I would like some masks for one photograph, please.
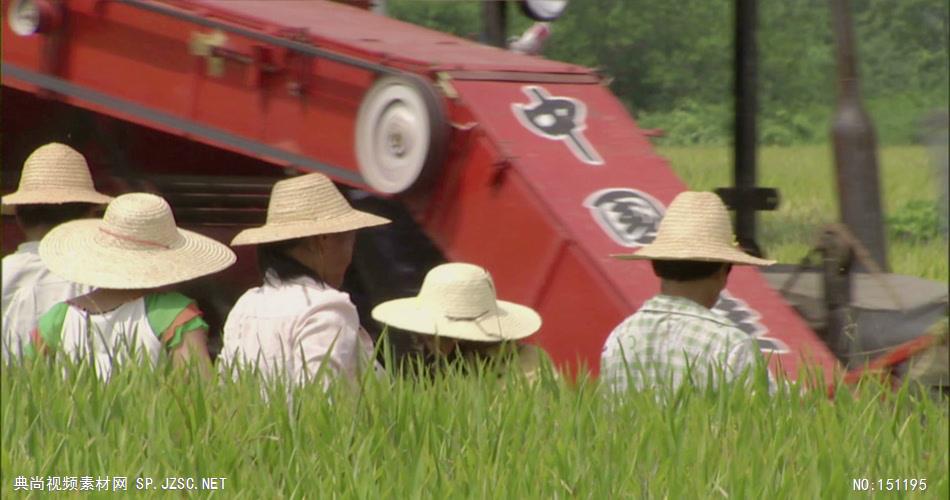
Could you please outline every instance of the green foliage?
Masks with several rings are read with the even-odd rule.
[[[477,35],[480,31],[480,9],[477,2],[435,2],[401,1],[397,0],[387,2],[387,14],[392,17],[428,27],[432,29],[453,34],[460,37],[477,39]]]
[[[703,104],[693,101],[686,101],[677,109],[666,112],[649,112],[645,111],[639,114],[639,124],[645,128],[658,128],[663,130],[665,135],[656,141],[658,145],[698,145],[715,143],[719,142],[728,135],[733,123],[732,110],[727,103]]]
[[[936,239],[940,237],[940,221],[937,201],[922,199],[913,199],[906,202],[895,212],[888,216],[887,223],[890,238],[921,241],[927,241]]]
[[[661,2],[642,0],[575,0],[554,26],[545,54],[549,58],[600,68],[614,79],[610,87],[645,126],[666,129],[665,145],[727,144],[731,141],[733,0],[680,0]],[[948,60],[948,8],[945,0],[860,0],[852,2],[863,90],[882,144],[917,143],[920,120],[934,109],[947,108],[950,67]],[[759,69],[760,139],[763,144],[785,145],[826,141],[835,98],[835,66],[829,4],[826,0],[759,0]],[[476,1],[437,2],[413,0],[389,0],[390,12],[395,17],[468,37],[479,32],[480,12]],[[509,33],[517,34],[531,23],[515,9],[509,9]]]
[[[658,405],[655,392],[629,393],[620,399],[589,379],[570,383],[547,372],[533,384],[511,372],[499,378],[485,370],[463,376],[451,371],[441,380],[366,379],[357,393],[335,384],[326,395],[316,386],[292,390],[293,402],[288,404],[284,387],[271,387],[263,398],[257,380],[245,376],[235,382],[183,380],[169,370],[119,366],[109,384],[102,384],[88,366],[73,367],[65,379],[58,367],[37,363],[30,366],[3,366],[0,401],[3,420],[0,476],[5,497],[15,498],[12,488],[16,476],[128,476],[130,494],[150,497],[223,495],[230,498],[706,498],[711,495],[738,498],[842,498],[853,494],[853,478],[925,478],[927,487],[920,498],[947,498],[950,481],[946,475],[948,427],[946,401],[921,400],[908,387],[896,392],[869,383],[853,390],[840,388],[830,401],[823,390],[806,390],[798,384],[774,396],[733,386],[708,391],[685,388]],[[226,477],[224,491],[136,491],[135,478],[191,477]],[[96,498],[116,493],[91,493]]]

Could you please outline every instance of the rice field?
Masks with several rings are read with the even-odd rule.
[[[836,396],[795,386],[774,396],[732,385],[721,389],[630,393],[618,398],[595,380],[566,381],[548,370],[533,384],[514,374],[449,374],[437,381],[421,381],[392,376],[365,380],[359,390],[334,385],[326,395],[317,386],[294,390],[289,401],[283,388],[273,387],[263,396],[256,380],[204,380],[162,368],[117,369],[109,383],[100,383],[88,367],[44,363],[3,367],[0,378],[0,497],[133,498],[572,498],[950,498],[947,445],[950,438],[947,399],[926,398],[911,386],[892,391],[872,383],[836,391]],[[789,263],[802,258],[820,225],[837,218],[829,148],[807,147],[762,149],[760,184],[780,188],[783,198],[781,210],[761,215],[760,240],[769,254]],[[882,184],[889,217],[937,197],[925,149],[895,146],[882,150]],[[946,281],[948,245],[944,239],[894,236],[888,249],[894,271]],[[729,151],[724,148],[661,148],[692,189],[709,189],[730,184]]]
[[[875,497],[948,498],[948,401],[920,398],[908,387],[894,393],[872,385],[841,391],[831,400],[821,391],[803,391],[796,387],[774,396],[733,386],[716,391],[683,390],[665,394],[662,405],[652,391],[615,397],[595,382],[583,380],[571,384],[547,371],[533,384],[514,374],[450,374],[436,382],[400,378],[366,379],[358,392],[336,386],[325,396],[317,386],[295,390],[289,404],[281,388],[272,388],[265,399],[255,379],[232,382],[183,380],[183,374],[165,369],[118,369],[109,384],[101,384],[88,367],[72,367],[64,379],[62,370],[39,363],[25,368],[4,367],[2,381],[2,496],[13,497],[17,478],[126,478],[123,494],[135,497],[320,498],[859,498]],[[110,497],[118,492],[104,491],[33,492],[33,496]],[[164,490],[169,478],[180,478],[169,483],[192,490]],[[203,478],[226,478],[212,483],[223,488],[213,491]],[[884,491],[870,492],[880,478]]]
[[[837,190],[830,145],[810,145],[789,147],[762,147],[759,156],[759,185],[779,188],[781,200],[779,210],[772,212],[760,212],[758,232],[759,243],[770,257],[786,263],[798,263],[815,243],[818,232],[822,225],[838,220]],[[888,224],[888,254],[892,272],[943,281],[948,279],[948,241],[937,235],[938,213],[938,183],[928,150],[922,146],[894,146],[881,148],[879,154],[883,206]],[[728,147],[659,147],[659,151],[692,190],[710,190],[732,184],[732,153]]]

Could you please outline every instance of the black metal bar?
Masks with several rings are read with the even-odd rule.
[[[882,269],[888,269],[881,203],[875,133],[873,124],[862,103],[858,78],[855,39],[848,0],[832,0],[831,5],[838,74],[838,104],[832,128],[841,220],[864,246]],[[856,263],[856,269],[867,271],[860,263]]]
[[[482,43],[502,48],[507,47],[507,1],[486,1],[482,3]]]
[[[734,188],[721,188],[715,189],[716,194],[720,197],[725,205],[731,210],[736,210],[738,206],[743,206],[750,210],[774,210],[778,208],[780,200],[779,191],[774,188],[765,188],[758,187],[741,191]]]
[[[854,340],[854,323],[851,312],[851,272],[854,262],[851,256],[851,249],[834,231],[825,231],[822,235],[820,244],[822,260],[823,299],[827,317],[825,330],[822,334],[825,343],[840,361],[847,362]]]
[[[748,198],[740,194],[751,192],[756,187],[757,133],[756,119],[757,107],[756,83],[757,79],[757,44],[756,40],[757,0],[735,0],[735,67],[734,81],[735,103],[734,164],[734,186],[739,194],[735,208],[737,240],[744,251],[762,257],[762,252],[756,241],[756,207],[744,202]]]
[[[174,8],[155,4],[145,0],[115,0],[119,3],[151,12],[191,22],[201,26],[215,28],[276,46],[283,47],[294,51],[375,72],[386,74],[399,74],[403,72],[397,69],[321,49],[308,44],[258,32],[217,20],[207,18]]]

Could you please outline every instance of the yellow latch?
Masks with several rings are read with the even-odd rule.
[[[206,69],[209,76],[219,77],[223,75],[225,61],[223,57],[216,56],[214,49],[218,47],[222,47],[227,41],[227,36],[218,29],[210,33],[193,32],[189,44],[189,52],[193,55],[206,58]]]
[[[446,72],[438,72],[437,75],[436,86],[441,89],[444,95],[451,99],[455,99],[459,97],[457,90],[454,87],[451,82],[452,78],[451,75]]]

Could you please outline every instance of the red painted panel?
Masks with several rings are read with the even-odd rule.
[[[168,125],[153,117],[158,114],[278,150],[312,159],[316,162],[354,172],[345,180],[354,183],[356,167],[353,133],[356,111],[374,76],[367,71],[331,61],[309,57],[228,32],[223,47],[239,57],[249,56],[262,47],[269,55],[267,63],[275,69],[257,78],[254,66],[234,58],[223,60],[221,74],[209,75],[207,58],[194,55],[190,46],[193,36],[215,31],[190,22],[116,3],[100,3],[81,0],[68,4],[68,22],[61,31],[63,42],[55,58],[62,61],[61,71],[53,75],[43,70],[40,48],[51,38],[45,35],[27,37],[15,36],[3,22],[3,62],[43,77],[52,77],[82,90],[100,93],[112,102],[105,104],[68,92],[56,97],[66,102],[137,123],[289,166],[288,160],[275,161],[275,156],[220,140],[212,133],[192,134],[179,125]],[[31,84],[15,78],[6,71],[3,76],[3,84],[29,91],[37,91]],[[358,14],[374,15],[356,9]]]
[[[629,313],[618,303],[609,283],[602,280],[597,271],[574,244],[565,247],[558,262],[553,268],[544,292],[535,307],[543,317],[546,327],[539,334],[538,341],[552,356],[570,368],[587,367],[596,375],[599,370],[600,355],[606,335]]]
[[[425,228],[448,257],[453,260],[468,261],[484,266],[491,271],[502,297],[509,300],[531,302],[540,293],[549,267],[554,264],[555,252],[563,239],[546,213],[531,201],[529,190],[514,176],[499,175],[494,163],[495,154],[489,142],[473,136],[471,149],[463,152],[458,163],[451,166],[436,189],[431,201],[435,209]]]
[[[193,72],[195,58],[189,54],[187,44],[193,28],[166,17],[134,15],[141,13],[119,6],[114,17],[104,17],[77,11],[69,11],[69,21],[65,28],[62,55],[64,65],[61,77],[79,85],[108,92],[111,96],[146,103],[157,109],[167,110],[179,116],[187,116],[191,95],[191,81],[185,78]]]

